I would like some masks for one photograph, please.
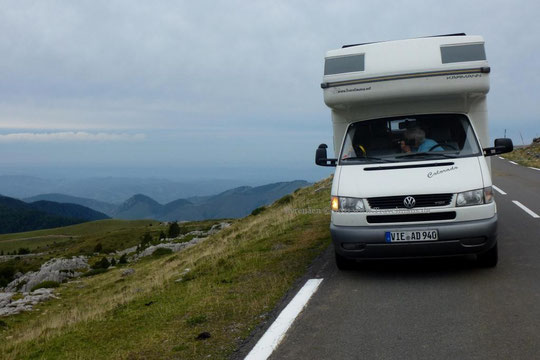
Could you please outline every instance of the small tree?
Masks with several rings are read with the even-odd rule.
[[[121,264],[127,264],[127,256],[128,255],[125,254],[121,255],[121,256],[118,263]]]
[[[150,244],[152,240],[152,236],[147,231],[142,237],[140,243],[140,248],[141,250],[146,248]]]
[[[117,263],[114,257],[111,259],[110,265],[112,266],[116,266]]]
[[[94,264],[93,268],[96,269],[108,269],[110,266],[110,264],[107,258],[105,257],[102,258],[102,259],[95,264]]]
[[[102,251],[102,247],[103,248],[101,243],[99,243],[95,245],[94,250],[95,253],[100,253]]]
[[[175,238],[179,236],[180,234],[180,229],[179,225],[175,222],[173,222],[169,225],[168,232],[168,238]]]
[[[18,253],[19,255],[23,255],[30,254],[30,250],[27,248],[19,248]]]
[[[165,239],[166,237],[166,235],[162,230],[159,235],[159,240]]]

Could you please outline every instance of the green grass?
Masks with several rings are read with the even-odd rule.
[[[104,273],[108,271],[108,269],[102,268],[97,268],[95,269],[91,269],[81,275],[83,277],[87,277],[96,275]]]
[[[151,224],[155,225],[160,223],[152,220],[126,220],[108,219],[106,220],[102,220],[90,222],[64,227],[26,232],[11,234],[4,234],[0,235],[0,242],[7,239],[19,239],[23,238],[56,235],[60,234],[65,235],[78,236],[95,234],[95,233],[98,228],[100,232],[106,232],[115,231],[128,228],[138,227]]]
[[[7,253],[22,247],[30,249],[32,253],[36,253],[41,255],[10,260],[6,263],[0,263],[0,267],[7,266],[12,266],[18,271],[24,272],[38,269],[41,264],[54,257],[84,255],[92,255],[97,244],[101,243],[103,248],[101,252],[105,254],[137,245],[144,233],[149,232],[153,238],[157,238],[160,232],[166,230],[166,226],[157,221],[147,220],[137,220],[133,221],[109,219],[91,222],[65,227],[21,233],[0,235],[0,251]]]
[[[166,248],[157,248],[152,254],[152,256],[161,256],[171,254],[174,252],[170,249]]]
[[[189,232],[197,230],[206,231],[210,230],[213,225],[218,224],[222,222],[230,222],[233,220],[229,219],[219,219],[217,220],[212,220],[194,221],[184,222],[179,224],[180,226],[180,233],[181,235],[189,233]]]
[[[56,288],[60,286],[60,283],[59,283],[55,281],[44,281],[32,287],[31,290],[32,291],[43,288]]]
[[[520,165],[533,167],[540,168],[540,143],[534,143],[525,147],[515,148],[512,152],[502,155],[503,157],[516,162],[520,164]]]
[[[64,253],[68,252],[73,253],[84,251],[89,253],[93,252],[95,245],[102,240],[103,251],[113,250],[128,244],[136,244],[140,236],[147,231],[155,236],[166,227],[157,221],[147,220],[140,220],[130,221],[124,220],[108,219],[64,227],[20,233],[8,234],[0,235],[0,250],[9,251],[16,250],[22,247],[26,247],[34,251],[48,251],[58,249]]]
[[[31,252],[40,252],[48,250],[51,248],[61,247],[73,241],[73,236],[60,236],[50,235],[52,236],[35,237],[16,239],[0,240],[0,251],[4,251],[6,253],[16,251],[21,248],[27,248],[31,250]]]
[[[121,277],[121,269],[112,269],[107,272],[62,285],[58,290],[60,298],[38,305],[36,311],[5,318],[6,325],[0,332],[0,359],[161,359],[165,358],[214,359],[226,359],[262,320],[262,315],[270,311],[305,271],[314,258],[329,245],[329,216],[322,211],[316,214],[306,214],[293,209],[328,209],[330,180],[322,182],[298,191],[284,204],[274,204],[262,213],[236,221],[231,226],[199,244],[180,253],[146,258],[130,266],[136,271],[133,275]],[[205,340],[196,340],[197,335],[208,331],[212,336]],[[322,187],[326,191],[314,191]]]

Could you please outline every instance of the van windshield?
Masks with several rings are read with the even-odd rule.
[[[415,161],[475,156],[480,155],[480,149],[468,118],[461,114],[433,114],[429,115],[416,115],[360,121],[350,125],[347,131],[340,158],[340,164],[345,165],[351,164],[387,162]]]

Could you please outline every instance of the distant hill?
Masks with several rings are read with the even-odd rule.
[[[163,206],[151,198],[147,196],[140,194],[136,194],[127,200],[122,204],[118,207],[114,213],[114,218],[127,219],[152,219],[150,218],[158,219],[162,211]]]
[[[80,205],[67,203],[61,203],[49,201],[41,200],[29,204],[33,209],[44,212],[51,215],[59,216],[69,218],[78,219],[86,221],[91,221],[107,219],[110,217],[105,214]]]
[[[87,198],[78,197],[57,193],[50,193],[46,194],[43,194],[23,199],[24,201],[28,203],[45,200],[54,202],[61,203],[77,204],[94,210],[105,214],[111,216],[117,209],[118,205],[96,200]]]
[[[0,190],[2,195],[22,199],[29,198],[42,194],[64,194],[80,198],[93,199],[106,203],[119,204],[134,194],[145,194],[161,203],[166,203],[181,198],[186,198],[192,196],[208,196],[244,184],[241,180],[210,179],[202,180],[173,180],[153,178],[107,177],[102,177],[75,179],[46,179],[33,176],[19,175],[0,175]],[[105,208],[99,208],[82,203],[70,201],[69,202],[91,207],[99,211],[108,213]],[[58,200],[50,198],[35,199],[42,200],[56,201]]]
[[[29,204],[19,200],[0,195],[0,233],[7,233],[27,231],[58,227],[76,224],[88,221],[103,219],[108,218],[106,215],[82,206],[73,204],[63,204],[45,201],[40,201]]]
[[[11,198],[0,196],[0,233],[9,233],[27,231],[50,228],[71,225],[83,222],[83,220],[51,215],[33,208],[29,205],[21,201]]]
[[[301,180],[275,183],[256,187],[244,186],[228,190],[213,196],[198,197],[191,199],[181,199],[162,205],[151,198],[141,194],[135,195],[119,206],[113,217],[121,219],[155,219],[164,221],[213,219],[220,218],[237,218],[245,216],[258,207],[269,204],[301,187],[309,186],[308,182]]]

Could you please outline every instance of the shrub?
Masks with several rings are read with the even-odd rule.
[[[0,287],[4,287],[8,285],[13,279],[15,273],[15,269],[13,266],[6,264],[0,264]]]
[[[108,271],[108,269],[100,268],[96,268],[98,269],[92,269],[81,275],[83,277],[87,277],[99,274],[104,273]]]
[[[112,258],[110,264],[112,266],[116,266],[116,262],[115,258]]]
[[[151,254],[154,256],[159,256],[163,255],[170,254],[173,252],[172,249],[166,248],[158,248]]]
[[[26,286],[27,281],[22,281],[18,283],[16,287],[16,291],[20,291],[25,284]]]
[[[259,207],[255,209],[251,212],[251,215],[255,216],[263,212],[267,209],[266,206],[262,206],[260,207]]]
[[[40,283],[31,288],[31,292],[41,288],[56,288],[60,286],[60,285],[58,282],[54,281],[44,281]]]
[[[100,253],[102,251],[102,247],[103,248],[101,243],[99,243],[95,245],[94,250],[95,253]]]
[[[180,234],[180,229],[179,225],[175,222],[174,222],[170,224],[168,230],[168,238],[175,238],[179,236]]]
[[[144,249],[149,246],[149,245],[152,241],[153,240],[151,235],[147,231],[141,238],[139,246],[138,244],[138,249],[139,251]]]
[[[18,255],[24,255],[29,254],[31,253],[30,249],[26,248],[19,248],[18,253]]]
[[[121,255],[121,256],[118,263],[121,264],[127,264],[128,260],[127,262],[127,256],[128,255],[125,254]]]
[[[166,235],[162,230],[159,235],[159,240],[167,238],[166,237]]]
[[[92,267],[94,269],[108,269],[110,265],[110,264],[106,257],[103,257],[100,261],[96,262]]]
[[[278,200],[276,202],[277,205],[284,205],[289,203],[293,200],[293,196],[289,194],[284,196]]]

